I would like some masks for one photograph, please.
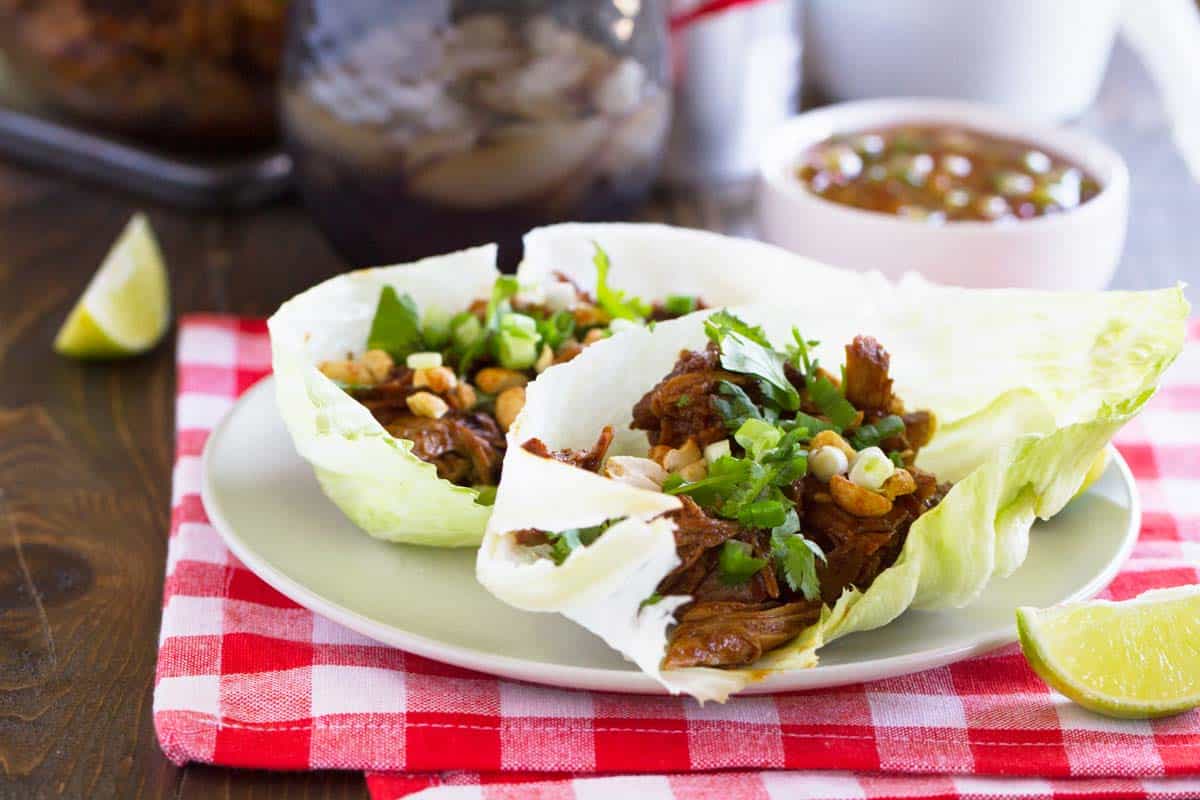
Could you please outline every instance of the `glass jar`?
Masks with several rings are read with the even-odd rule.
[[[562,220],[607,220],[627,217],[644,199],[658,171],[670,119],[669,60],[665,11],[659,0],[531,0],[499,2],[476,0],[297,0],[285,60],[281,107],[285,138],[306,204],[335,245],[355,266],[398,262],[493,241],[501,244],[503,264],[511,267],[518,257],[521,234],[532,227]]]
[[[7,67],[5,94],[39,110],[166,146],[217,148],[264,143],[274,137],[276,128],[276,85],[289,0],[0,0],[0,59]]]

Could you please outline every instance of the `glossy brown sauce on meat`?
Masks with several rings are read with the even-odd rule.
[[[818,565],[821,599],[812,601],[778,581],[772,557],[769,531],[748,529],[737,522],[711,516],[685,495],[682,508],[666,515],[673,518],[679,565],[658,584],[658,594],[690,594],[694,600],[677,613],[663,664],[665,668],[744,666],[798,635],[819,619],[822,604],[833,605],[848,586],[866,590],[877,576],[896,561],[912,522],[943,499],[949,487],[911,464],[917,450],[931,439],[935,423],[929,411],[908,412],[892,391],[889,356],[874,338],[859,336],[846,349],[844,395],[860,412],[864,425],[889,414],[901,414],[905,431],[882,443],[888,450],[902,452],[918,487],[914,493],[896,498],[890,511],[881,517],[855,517],[835,505],[827,485],[810,474],[795,483],[787,494],[796,504],[804,535],[823,547],[827,561]],[[636,403],[632,428],[646,430],[651,443],[678,447],[691,438],[704,445],[729,435],[711,400],[721,381],[739,382],[753,396],[755,389],[744,377],[721,370],[718,351],[711,346],[704,351],[683,351],[670,374]],[[747,582],[731,586],[720,579],[719,550],[731,538],[748,543],[752,555],[766,560],[766,565]],[[787,372],[790,380],[801,389],[804,377],[794,369]]]

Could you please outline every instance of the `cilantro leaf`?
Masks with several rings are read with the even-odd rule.
[[[704,323],[705,332],[709,339],[716,343],[720,344],[725,334],[731,332],[736,333],[765,348],[771,348],[769,340],[760,326],[752,326],[726,310],[720,310],[709,316]]]
[[[850,438],[850,443],[856,450],[860,450],[877,445],[884,440],[900,434],[906,429],[902,418],[896,415],[888,415],[871,424],[860,426]]]
[[[824,559],[824,554],[818,546],[798,533],[799,524],[794,508],[789,515],[788,522],[772,531],[773,554],[784,579],[792,590],[801,592],[807,600],[815,600],[820,598],[820,584],[816,569],[816,558]]]
[[[841,431],[840,427],[833,424],[798,411],[794,420],[795,424],[805,429],[806,433],[804,438],[811,438],[822,431],[831,430],[840,433]]]
[[[698,308],[698,298],[690,295],[670,295],[663,301],[663,309],[669,314],[673,316],[683,316],[692,312]]]
[[[387,351],[396,361],[403,361],[409,354],[421,351],[424,346],[421,331],[420,317],[416,303],[408,294],[399,297],[392,286],[384,286],[381,291],[368,337],[367,348]]]
[[[722,547],[719,557],[719,565],[722,582],[728,585],[736,585],[745,583],[763,568],[767,564],[767,559],[752,557],[750,545],[739,540],[733,539],[726,541]]]
[[[740,459],[729,456],[722,456],[710,465],[708,476],[700,480],[689,483],[676,474],[668,477],[662,488],[665,493],[675,495],[685,494],[690,496],[703,508],[713,508],[721,506],[746,482],[753,480],[756,470],[761,475],[762,468],[749,459]]]
[[[711,402],[716,411],[722,416],[729,431],[736,431],[749,419],[758,419],[768,421],[773,421],[774,413],[769,409],[761,410],[741,387],[728,381],[721,381],[717,388],[717,395],[711,396]]]
[[[857,412],[837,387],[827,377],[817,376],[807,382],[806,386],[809,396],[815,406],[838,427],[844,429],[855,423],[858,417]]]
[[[800,394],[787,378],[784,369],[786,360],[783,355],[740,332],[730,329],[718,331],[722,366],[728,370],[754,376],[767,399],[779,408],[794,411],[800,407]],[[711,317],[706,323],[706,333],[709,329]]]
[[[642,323],[652,310],[646,302],[634,296],[627,297],[625,292],[608,286],[607,277],[611,266],[608,254],[594,241],[595,253],[593,259],[597,273],[596,292],[597,304],[613,318],[626,319]]]

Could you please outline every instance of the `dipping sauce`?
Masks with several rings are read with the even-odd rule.
[[[960,127],[908,125],[832,137],[808,150],[796,174],[810,191],[834,203],[936,224],[951,221],[1009,221],[1050,215],[1077,207],[1100,192],[1099,183],[1079,167],[1058,156],[1021,141],[999,137]]]

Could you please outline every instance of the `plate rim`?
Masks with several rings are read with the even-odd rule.
[[[212,474],[215,448],[236,412],[274,388],[274,375],[266,375],[240,395],[208,434],[201,456],[201,497],[207,517],[227,547],[247,569],[293,602],[376,642],[440,662],[503,678],[562,688],[635,694],[668,695],[669,691],[648,674],[640,671],[552,664],[477,650],[412,633],[381,622],[330,600],[282,572],[242,540],[214,497]],[[846,664],[820,665],[803,670],[775,673],[742,689],[740,696],[828,688],[929,670],[1017,642],[1015,618],[1002,633],[984,635],[965,643]],[[1132,553],[1141,528],[1142,506],[1137,484],[1125,459],[1111,442],[1107,446],[1110,458],[1108,469],[1116,469],[1129,498],[1129,523],[1114,557],[1090,581],[1062,601],[1066,603],[1092,598],[1118,574]]]

